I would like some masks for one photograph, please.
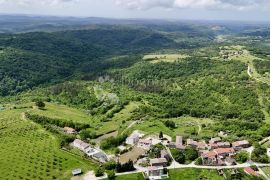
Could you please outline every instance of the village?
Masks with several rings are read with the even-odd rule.
[[[223,132],[219,132],[217,137],[214,137],[207,141],[203,140],[185,139],[179,135],[176,136],[175,141],[171,137],[160,132],[160,135],[152,134],[147,135],[137,130],[135,130],[127,137],[125,142],[122,145],[118,146],[119,154],[107,154],[97,146],[91,145],[79,139],[75,139],[70,145],[72,147],[80,150],[88,157],[103,164],[109,161],[113,161],[122,164],[126,164],[132,161],[135,170],[127,173],[142,172],[146,179],[164,179],[169,178],[168,169],[174,169],[187,167],[217,169],[220,176],[225,176],[223,169],[231,169],[231,175],[233,176],[239,173],[238,169],[242,168],[247,175],[258,177],[265,177],[265,174],[262,174],[253,162],[238,163],[235,158],[238,153],[244,151],[250,155],[253,149],[254,149],[248,140],[241,140],[233,142],[223,141],[223,137],[227,135]],[[182,160],[180,155],[187,156],[188,151],[193,153],[193,159],[189,159],[188,161]],[[73,134],[77,132],[71,128],[65,127],[64,130],[67,133]],[[82,173],[80,169],[76,169],[72,172],[74,176]]]

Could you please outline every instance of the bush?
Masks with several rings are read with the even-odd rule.
[[[198,158],[198,152],[193,148],[191,146],[187,146],[184,152],[185,154],[186,161],[187,160],[193,161]]]
[[[245,151],[240,151],[240,152],[236,154],[235,158],[237,162],[241,163],[245,163],[249,158],[249,154]]]
[[[103,176],[105,171],[104,168],[100,167],[95,170],[95,175],[96,177],[100,177]]]
[[[198,159],[197,157],[195,164],[198,165],[202,165],[203,163],[203,161],[201,157],[199,157]]]
[[[121,136],[114,137],[110,137],[102,141],[100,146],[101,148],[106,150],[107,149],[113,148],[118,146],[122,144],[124,141],[125,143],[125,141],[127,137],[127,135],[119,135]]]
[[[43,109],[45,107],[45,103],[42,101],[36,101],[35,104],[39,109]]]
[[[181,164],[184,164],[185,162],[185,154],[183,152],[176,149],[171,149],[172,156],[174,157],[175,161],[176,161]]]
[[[269,158],[267,154],[265,153],[267,153],[266,148],[263,147],[259,144],[257,143],[254,145],[254,149],[252,153],[251,158],[253,161],[263,163],[267,163],[269,162]]]
[[[162,144],[159,144],[152,146],[148,153],[150,158],[160,158],[161,156],[160,152],[164,149],[164,146]]]
[[[168,120],[164,122],[164,125],[169,128],[173,128],[171,129],[176,128],[175,122],[170,120]]]
[[[123,172],[134,171],[135,169],[133,163],[133,162],[134,161],[130,160],[126,163],[122,164],[118,162],[116,166],[116,171],[119,173]]]
[[[109,161],[104,164],[104,168],[107,170],[114,170],[116,167],[116,162],[111,160],[112,161]]]
[[[109,180],[114,180],[116,176],[115,177],[115,173],[112,169],[112,171],[108,171],[107,173],[108,177]]]
[[[90,139],[95,139],[97,137],[95,132],[91,132],[90,130],[84,129],[82,130],[81,130],[79,134],[81,138],[81,139],[85,140],[89,138]]]

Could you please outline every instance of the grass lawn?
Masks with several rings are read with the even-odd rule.
[[[262,169],[266,175],[270,175],[270,167],[266,167],[262,168]]]
[[[217,170],[198,169],[193,169],[189,168],[187,169],[181,169],[169,170],[169,180],[197,180],[201,178],[202,179],[220,180],[223,180],[224,178],[218,175],[218,174]]]
[[[152,63],[167,62],[174,62],[178,60],[184,59],[190,56],[182,54],[152,54],[150,55],[145,55],[143,58],[143,60],[150,61]]]
[[[119,176],[116,177],[116,180],[144,180],[145,179],[142,173],[137,173],[139,174],[131,174]]]
[[[0,112],[0,155],[0,179],[70,179],[71,175],[71,170],[75,168],[81,168],[85,172],[94,168],[94,164],[89,161],[84,160],[80,157],[66,152],[60,149],[58,139],[51,134],[47,132],[38,125],[29,121],[21,119],[21,114],[24,110],[5,110]]]
[[[56,119],[62,119],[64,120],[77,122],[84,123],[90,123],[90,125],[92,121],[92,117],[84,112],[80,110],[73,108],[68,107],[68,106],[51,103],[46,103],[46,106],[44,110],[37,109],[33,109],[29,112],[36,114]]]

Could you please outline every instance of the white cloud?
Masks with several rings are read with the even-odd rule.
[[[22,6],[31,6],[36,5],[41,6],[39,5],[44,6],[48,5],[52,6],[55,5],[59,5],[72,2],[76,2],[80,0],[0,0],[0,5],[4,5],[9,4],[7,5]]]
[[[149,9],[158,7],[165,8],[172,8],[170,9],[177,8],[200,8],[221,9],[227,9],[231,8],[240,10],[252,8],[256,8],[260,7],[262,8],[266,6],[268,7],[270,5],[270,1],[268,0],[115,0],[116,4],[131,9]]]

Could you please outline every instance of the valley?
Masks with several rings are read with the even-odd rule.
[[[270,79],[269,37],[262,34],[250,33],[250,28],[233,31],[231,25],[225,24],[219,31],[210,24],[192,25],[183,23],[155,24],[148,24],[95,25],[90,28],[61,30],[54,31],[12,32],[0,34],[0,179],[82,179],[86,180],[101,179],[118,179],[139,180],[148,177],[177,180],[194,179],[269,179],[270,159],[269,155],[270,117]],[[261,29],[261,25],[252,27],[254,31]]]

